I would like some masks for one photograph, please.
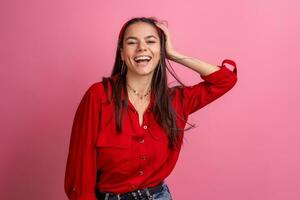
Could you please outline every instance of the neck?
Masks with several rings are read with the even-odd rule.
[[[127,83],[131,88],[135,90],[141,94],[145,94],[148,90],[149,88],[150,90],[151,84],[152,76],[134,76],[129,73],[127,73],[126,78]]]

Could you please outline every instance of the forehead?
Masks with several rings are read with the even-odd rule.
[[[143,38],[147,36],[152,35],[157,36],[155,37],[159,38],[156,28],[154,26],[144,22],[139,22],[132,24],[128,26],[126,30],[124,35],[124,39],[125,39],[130,36],[132,37]]]

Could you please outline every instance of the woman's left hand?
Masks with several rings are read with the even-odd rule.
[[[173,60],[176,54],[176,52],[173,47],[171,39],[171,36],[169,31],[167,27],[167,26],[162,23],[157,22],[156,25],[161,29],[162,29],[166,36],[166,54],[168,55],[166,55],[168,59]]]

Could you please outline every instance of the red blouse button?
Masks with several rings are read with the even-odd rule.
[[[142,161],[143,160],[146,160],[146,156],[144,155],[145,156],[141,156]]]

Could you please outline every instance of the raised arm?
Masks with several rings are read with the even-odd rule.
[[[170,33],[168,29],[164,24],[160,23],[155,24],[161,29],[162,29],[165,34],[166,38],[166,50],[167,58],[171,60],[189,68],[197,72],[201,77],[204,81],[192,86],[176,87],[176,96],[177,100],[183,102],[183,106],[182,110],[185,115],[186,116],[198,110],[221,96],[231,89],[235,85],[237,81],[237,71],[235,62],[228,59],[224,59],[221,66],[217,66],[207,63],[196,58],[189,57],[179,53],[173,48],[173,46]],[[234,68],[232,71],[225,67],[225,63],[231,64]],[[178,94],[183,94],[183,99],[181,95]]]

